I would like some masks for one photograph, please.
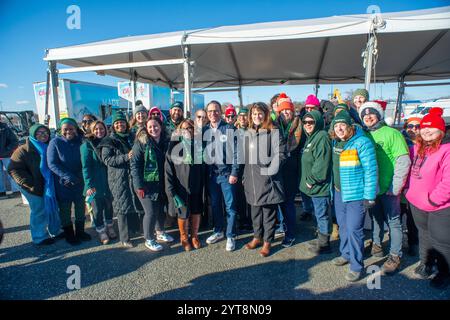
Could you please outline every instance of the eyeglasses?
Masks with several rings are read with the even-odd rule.
[[[311,120],[304,120],[302,121],[304,125],[315,125],[315,121]]]
[[[230,115],[226,116],[226,118],[233,118],[236,116],[234,115]]]
[[[94,121],[92,120],[82,120],[82,123],[91,123]]]
[[[151,116],[155,116],[159,117],[160,114],[156,112],[152,113],[151,112]]]
[[[415,124],[417,125],[412,124],[408,124],[407,127],[409,129],[415,129],[413,128],[417,129],[420,129],[420,124]]]
[[[46,131],[38,131],[34,134],[37,136],[43,135],[47,135],[50,134]]]
[[[197,119],[206,119],[206,117],[204,116],[197,116]]]

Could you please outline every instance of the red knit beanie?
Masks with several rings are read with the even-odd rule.
[[[230,115],[236,116],[236,111],[233,105],[229,104],[228,104],[226,109],[225,111],[225,115],[226,117]]]
[[[294,106],[290,98],[284,93],[280,93],[279,97],[277,99],[277,112],[280,112],[284,110],[289,110],[294,111]]]
[[[431,108],[428,114],[424,116],[420,124],[420,128],[436,128],[442,131],[443,132],[445,132],[445,122],[443,118],[442,117],[443,113],[443,109],[439,107],[435,107]]]

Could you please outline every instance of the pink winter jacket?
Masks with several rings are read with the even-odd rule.
[[[428,155],[423,159],[416,157],[417,149],[416,145],[411,151],[411,161],[412,163],[409,178],[409,188],[406,194],[406,198],[410,203],[421,210],[430,212],[444,209],[450,207],[450,143],[441,145],[438,151]]]

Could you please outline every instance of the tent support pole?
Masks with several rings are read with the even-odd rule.
[[[243,106],[242,91],[242,87],[240,84],[238,90],[238,95],[240,106],[241,109]]]
[[[318,82],[317,80],[314,88],[316,98],[318,95],[319,87],[320,87]]]
[[[49,61],[46,75],[46,91],[45,98],[44,117],[44,124],[47,126],[49,126],[49,120],[50,120],[49,116],[49,112],[48,108],[49,102],[50,84],[50,67],[51,69],[50,62]]]
[[[184,69],[184,117],[188,119],[188,114],[190,117],[191,105],[191,100],[192,96],[191,89],[191,71],[189,58],[190,56],[190,49],[187,45],[183,47],[184,59],[183,67]]]
[[[366,57],[365,74],[365,90],[370,91],[371,74],[372,70],[373,56],[374,42],[374,38],[372,34],[369,34],[369,39],[367,45]]]
[[[52,98],[54,110],[55,120],[55,127],[57,127],[60,120],[60,112],[59,108],[58,91],[59,82],[58,75],[57,66],[55,61],[53,61],[49,62],[50,81],[52,94]]]
[[[402,102],[404,91],[405,85],[404,81],[404,77],[402,77],[399,79],[398,88],[398,93],[397,102],[395,110],[394,119],[394,123],[400,124],[400,120],[402,111]]]

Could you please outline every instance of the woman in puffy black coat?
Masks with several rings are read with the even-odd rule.
[[[130,173],[130,161],[132,154],[132,144],[130,132],[125,115],[121,112],[117,112],[113,118],[112,131],[111,135],[103,139],[98,147],[101,151],[101,157],[108,170],[108,184],[113,197],[113,211],[117,214],[120,240],[123,246],[128,247],[134,247],[129,236],[129,231],[134,232],[139,232],[139,220],[134,203],[133,197],[136,197],[132,189]]]
[[[249,112],[249,127],[246,133],[246,138],[248,142],[245,147],[245,161],[244,174],[243,178],[247,202],[251,205],[251,211],[254,233],[254,238],[245,247],[248,249],[254,249],[261,244],[264,239],[263,247],[260,252],[260,256],[267,257],[270,253],[271,243],[274,239],[277,209],[279,204],[283,203],[285,200],[281,168],[286,158],[286,145],[284,140],[278,129],[273,125],[267,105],[261,102],[253,104]]]

